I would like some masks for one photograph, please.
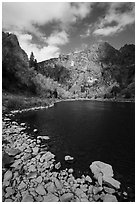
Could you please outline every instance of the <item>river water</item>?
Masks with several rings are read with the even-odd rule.
[[[30,132],[35,128],[39,129],[37,135],[49,135],[51,140],[50,145],[50,150],[55,154],[58,161],[61,161],[62,165],[62,168],[69,167],[73,167],[76,173],[84,173],[89,172],[89,165],[94,161],[99,160],[108,163],[112,165],[118,179],[122,179],[128,185],[134,187],[135,161],[135,104],[133,103],[100,102],[96,101],[68,101],[64,102],[56,103],[55,106],[50,108],[36,111],[32,111],[17,115],[17,120],[21,122],[25,122],[30,128]],[[68,165],[64,160],[65,155],[72,155],[75,159],[74,163]]]

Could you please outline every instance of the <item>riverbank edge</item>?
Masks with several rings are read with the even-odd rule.
[[[53,107],[56,103],[68,101],[87,101],[85,100],[92,101],[101,101],[99,100],[89,99],[85,99],[81,98],[83,99],[73,99],[59,100],[54,101],[54,103],[52,102],[48,105],[46,106],[34,107],[26,109],[11,111],[10,110],[9,114],[6,114],[6,117],[10,116],[10,114],[14,114],[13,115],[17,113],[21,113],[25,111],[30,111],[42,109],[49,108]],[[4,115],[3,120],[5,117]]]
[[[25,132],[19,133],[25,126],[26,128],[26,124],[18,124],[17,122],[13,121],[6,116],[2,118],[6,125],[3,129],[4,137],[2,138],[10,143],[4,144],[4,151],[7,152],[6,154],[11,151],[12,153],[18,150],[18,147],[21,152],[15,156],[15,160],[13,164],[7,169],[3,172],[4,174],[3,188],[6,193],[3,193],[4,198],[3,202],[14,202],[15,200],[18,202],[33,202],[34,197],[32,197],[33,193],[27,193],[27,198],[24,193],[25,182],[31,182],[27,180],[27,173],[23,180],[24,181],[19,180],[19,188],[23,190],[24,188],[22,196],[18,197],[19,200],[16,200],[16,195],[13,201],[12,193],[16,191],[14,189],[18,188],[16,185],[13,186],[11,181],[5,179],[9,179],[9,173],[11,178],[13,182],[15,184],[15,180],[14,182],[15,175],[19,168],[25,168],[20,164],[19,166],[19,161],[21,161],[21,157],[18,155],[22,155],[23,160],[22,161],[24,166],[27,166],[32,169],[33,165],[31,161],[27,160],[27,164],[24,161],[24,157],[31,153],[32,153],[32,160],[38,157],[38,153],[41,155],[39,160],[48,153],[49,156],[54,156],[50,159],[56,162],[53,158],[57,156],[52,154],[50,150],[45,151],[41,154],[40,148],[37,144],[39,136],[37,138],[37,142],[34,142],[33,139],[29,139],[30,137]],[[43,197],[45,202],[50,201],[48,196],[52,196],[52,201],[65,201],[63,202],[70,201],[74,198],[74,196],[78,197],[74,202],[97,202],[98,199],[106,200],[112,202],[117,202],[117,198],[114,196],[116,195],[119,197],[123,196],[124,193],[113,187],[106,187],[98,182],[98,179],[94,185],[92,179],[88,176],[83,175],[82,177],[76,179],[73,176],[73,169],[63,170],[58,170],[51,172],[53,167],[54,166],[59,165],[59,169],[61,164],[60,162],[53,165],[53,162],[50,163],[50,169],[46,171],[48,175],[54,178],[49,182],[53,187],[53,184],[57,187],[58,196],[55,196],[54,193],[50,193]],[[80,189],[77,193],[72,192],[71,186],[68,181],[65,180],[64,182],[67,182],[69,192],[65,192],[60,189],[62,189],[59,177],[57,178],[54,174],[62,175],[60,174],[64,173],[68,175],[70,179],[74,180],[78,186],[82,186],[75,189]],[[25,144],[27,144],[25,151],[22,148],[24,143],[23,141],[23,137],[18,137],[15,132],[17,131],[19,136],[21,133],[25,140]],[[36,192],[41,194],[41,187],[40,189],[41,184],[38,183],[38,186]],[[83,192],[84,197],[79,198],[80,195],[76,194],[81,190],[82,194]],[[16,136],[17,138],[16,145],[10,141],[15,141]],[[83,182],[83,178],[86,185],[84,183],[78,184],[79,181]],[[28,172],[28,176],[33,173],[33,169],[32,172]],[[85,190],[88,188],[89,191],[85,194]],[[35,179],[35,180],[42,176],[38,175]],[[64,195],[69,197],[65,198],[64,199]],[[30,162],[30,166],[28,166],[28,162]],[[34,167],[39,168],[39,165]],[[21,174],[19,174],[20,179],[21,178]],[[10,128],[6,128],[8,125]],[[102,193],[100,198],[100,192]],[[125,198],[127,200],[127,194]],[[45,177],[49,179],[48,176]],[[14,177],[11,177],[12,174]],[[25,152],[27,153],[25,156]],[[27,184],[30,185],[30,183]],[[48,188],[50,190],[52,189]],[[88,200],[87,198],[88,195]],[[44,201],[39,201],[42,202]]]
[[[133,99],[126,100],[124,99],[108,99],[96,98],[98,99],[90,98],[76,98],[72,99],[74,98],[62,99],[55,99],[55,98],[48,100],[50,99],[43,98],[39,98],[39,103],[43,104],[39,106],[34,106],[31,100],[32,99],[28,97],[29,101],[30,100],[26,106],[26,108],[24,103],[22,107],[16,109],[16,108],[12,110],[8,109],[7,105],[3,102],[2,103],[2,113],[6,112],[6,114],[10,113],[17,114],[15,113],[20,113],[30,111],[38,110],[43,109],[47,109],[52,107],[57,103],[61,102],[78,101],[85,101],[102,102],[107,102],[124,103],[135,103],[135,100]],[[14,94],[12,97],[12,100],[15,100],[17,96],[16,95],[14,99]],[[33,97],[33,102],[35,101],[35,97]],[[11,101],[9,99],[7,103]],[[36,101],[38,98],[39,97],[36,97]],[[25,97],[24,97],[25,100],[27,98]],[[23,101],[23,97],[22,99]]]

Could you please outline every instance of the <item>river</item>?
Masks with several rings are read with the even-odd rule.
[[[69,164],[69,166],[74,168],[74,169],[77,174],[89,172],[89,165],[94,161],[99,160],[108,163],[112,165],[118,179],[122,179],[126,184],[133,187],[135,178],[134,173],[135,175],[135,104],[133,103],[102,102],[96,101],[69,101],[65,102],[56,103],[55,106],[50,108],[36,111],[31,111],[24,113],[16,115],[18,121],[27,123],[30,128],[28,131],[32,133],[34,128],[38,129],[37,135],[49,135],[51,140],[50,145],[50,150],[55,154],[58,161],[61,161],[62,165],[62,169],[68,167],[68,164],[64,160],[65,155],[69,155],[74,156],[75,160],[73,164]]]

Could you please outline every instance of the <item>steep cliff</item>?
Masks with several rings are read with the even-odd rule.
[[[53,97],[54,93],[58,93],[56,95],[61,98],[77,98],[82,97],[95,98],[99,97],[104,98],[115,98],[119,97],[126,98],[134,98],[135,86],[135,45],[126,45],[119,50],[115,49],[109,44],[105,42],[94,44],[87,49],[77,52],[73,52],[68,55],[61,55],[57,58],[52,59],[48,60],[38,63],[36,67],[29,67],[29,62],[28,57],[24,50],[22,50],[20,46],[17,38],[15,35],[2,32],[2,85],[4,90],[12,92],[22,91],[23,92],[30,92],[34,94],[41,95],[45,97]]]
[[[117,50],[107,43],[103,42],[104,43],[94,44],[88,49],[79,52],[75,52],[68,55],[62,55],[58,58],[48,60],[38,63],[38,67],[37,71],[41,73],[46,76],[48,76],[52,78],[63,85],[73,96],[78,97],[100,97],[109,98],[118,96],[127,97],[134,97],[134,85],[135,55],[134,57],[135,49],[135,45],[126,45],[119,50]],[[127,94],[127,88],[130,93]]]
[[[29,90],[33,91],[34,87],[33,89],[32,75],[34,74],[32,70],[30,69],[29,68],[29,64],[28,57],[24,50],[22,50],[20,46],[17,38],[16,35],[11,34],[2,32],[2,37],[2,88],[5,90],[16,92],[17,90],[22,91]]]

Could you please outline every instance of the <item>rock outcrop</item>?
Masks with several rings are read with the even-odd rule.
[[[135,45],[126,45],[119,50],[117,50],[107,43],[103,42],[104,43],[95,44],[90,47],[89,48],[79,52],[74,52],[68,55],[60,55],[60,57],[48,60],[38,63],[37,71],[44,75],[52,78],[64,86],[64,88],[68,90],[73,96],[78,97],[98,97],[111,98],[119,96],[130,98],[134,97],[134,85],[135,55],[134,57],[135,51]],[[132,90],[130,94],[128,93]]]
[[[30,68],[29,70],[29,62],[28,57],[24,50],[20,47],[17,37],[13,34],[7,33],[2,32],[2,80],[2,88],[7,91],[14,92],[18,91],[16,90],[21,90],[25,92],[25,90],[31,91],[34,90],[34,85],[31,79],[32,79],[33,72]]]

